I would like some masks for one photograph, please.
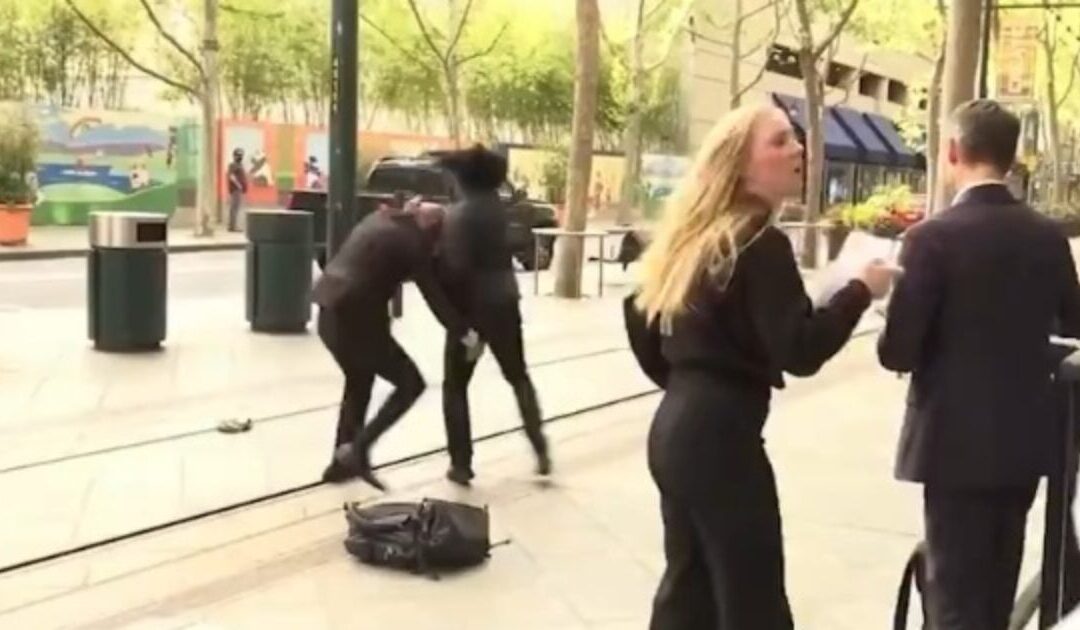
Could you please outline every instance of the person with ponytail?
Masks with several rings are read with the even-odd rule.
[[[773,223],[781,202],[800,193],[804,152],[784,111],[769,106],[739,108],[724,116],[705,139],[693,167],[668,203],[655,237],[642,257],[641,284],[633,304],[643,325],[656,332],[658,360],[666,364],[657,373],[665,391],[648,436],[648,466],[661,495],[666,568],[654,602],[650,630],[786,630],[794,627],[785,591],[781,524],[775,480],[762,438],[772,390],[784,387],[784,373],[809,377],[844,346],[871,300],[887,294],[895,270],[875,261],[817,309],[806,294],[790,241]]]

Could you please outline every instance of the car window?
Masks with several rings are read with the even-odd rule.
[[[375,169],[370,176],[367,187],[371,192],[394,193],[400,191],[404,191],[429,197],[440,197],[450,194],[446,186],[446,182],[441,173],[435,170],[420,168],[409,168],[389,166]]]

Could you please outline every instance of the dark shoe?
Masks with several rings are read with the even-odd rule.
[[[552,463],[550,457],[546,454],[539,454],[536,469],[536,474],[546,477],[551,475],[552,471]]]
[[[475,476],[473,472],[470,468],[458,467],[451,467],[447,474],[447,479],[460,486],[469,487],[471,481]]]
[[[322,474],[322,481],[328,483],[336,484],[346,482],[355,476],[354,471],[344,464],[335,459],[327,467]]]
[[[353,458],[355,465],[356,476],[382,492],[386,492],[387,487],[373,472],[370,462],[369,455],[366,449],[353,450],[355,454]]]

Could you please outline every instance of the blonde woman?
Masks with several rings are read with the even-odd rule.
[[[874,262],[822,307],[815,310],[805,292],[790,242],[772,221],[782,201],[800,193],[803,151],[784,112],[773,107],[741,108],[726,115],[707,137],[693,167],[669,203],[656,237],[642,258],[643,278],[635,305],[659,338],[655,354],[663,369],[649,371],[666,389],[648,438],[649,467],[661,494],[667,566],[654,602],[651,630],[782,630],[793,626],[785,591],[780,519],[774,477],[760,436],[769,408],[771,389],[784,387],[783,373],[811,376],[845,344],[872,298],[885,295],[891,285],[892,270]]]

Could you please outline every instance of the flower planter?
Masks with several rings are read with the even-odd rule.
[[[0,205],[0,245],[9,246],[25,245],[28,238],[33,206],[28,204],[18,204],[14,205]]]
[[[829,261],[835,260],[838,256],[845,242],[851,231],[849,227],[837,224],[830,227],[827,233],[827,253]]]

